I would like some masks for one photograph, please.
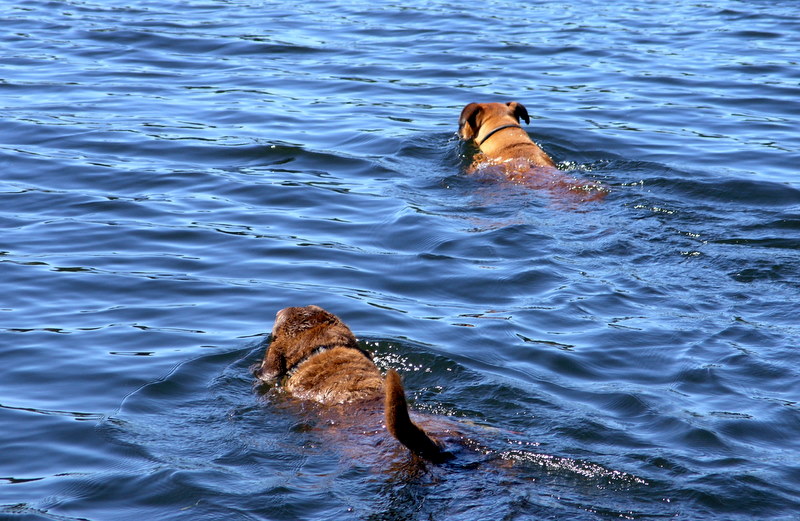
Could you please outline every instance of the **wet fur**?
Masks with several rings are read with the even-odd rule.
[[[464,141],[474,140],[486,158],[497,161],[502,161],[512,159],[527,159],[532,166],[549,167],[555,167],[553,160],[537,145],[530,138],[527,133],[520,125],[520,118],[529,124],[530,118],[526,107],[517,101],[505,103],[471,103],[464,107],[459,119],[459,135]],[[507,125],[511,126],[490,135],[494,130]]]
[[[530,116],[525,106],[517,101],[505,103],[470,103],[463,108],[459,120],[458,136],[465,141],[473,141],[481,152],[475,159],[467,171],[504,179],[511,183],[537,189],[545,189],[556,195],[565,202],[585,202],[599,200],[605,197],[609,191],[598,183],[574,178],[558,170],[553,160],[537,145],[531,140],[527,133],[520,125],[520,119],[530,124]]]
[[[272,341],[261,364],[253,366],[254,374],[260,381],[269,382],[281,379],[286,390],[297,398],[314,401],[324,405],[349,407],[355,414],[364,414],[364,407],[373,408],[383,406],[387,430],[399,441],[414,453],[429,461],[440,462],[451,458],[450,454],[444,451],[439,443],[432,439],[410,419],[404,391],[399,375],[393,370],[389,370],[385,380],[368,352],[360,348],[352,331],[336,316],[317,306],[285,308],[277,313],[272,332]]]

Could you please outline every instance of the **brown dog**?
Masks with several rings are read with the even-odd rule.
[[[410,420],[403,387],[397,371],[388,370],[385,380],[369,354],[359,347],[352,332],[339,318],[319,307],[314,305],[305,307],[290,307],[278,311],[272,332],[272,340],[262,362],[253,367],[254,374],[260,381],[269,382],[285,377],[284,387],[291,395],[304,400],[310,400],[326,405],[338,405],[352,408],[353,415],[366,407],[383,405],[386,428],[394,437],[418,456],[433,462],[441,462],[453,457]]]
[[[520,125],[520,118],[529,124],[530,118],[525,106],[517,102],[506,103],[471,103],[463,108],[459,121],[459,136],[465,141],[474,140],[476,145],[487,158],[497,161],[503,161],[513,159],[527,159],[532,166],[549,167],[555,167],[555,163],[544,151],[531,140],[527,133]]]
[[[478,171],[501,174],[508,181],[534,188],[542,188],[564,195],[567,199],[582,202],[602,199],[609,191],[597,183],[573,178],[557,170],[555,163],[540,147],[533,142],[520,124],[521,119],[530,124],[530,118],[527,109],[521,103],[515,101],[506,103],[471,103],[465,106],[460,115],[458,135],[464,141],[472,140],[482,153],[469,169],[470,174]]]

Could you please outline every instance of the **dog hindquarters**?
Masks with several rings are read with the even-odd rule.
[[[436,463],[445,461],[454,457],[448,452],[444,451],[440,445],[432,439],[410,419],[404,389],[399,374],[391,368],[387,373],[385,381],[385,420],[387,428],[394,437],[414,453],[425,459]]]

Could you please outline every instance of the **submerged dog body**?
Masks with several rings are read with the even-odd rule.
[[[506,103],[471,103],[465,106],[460,115],[458,134],[463,141],[473,141],[481,153],[469,169],[470,173],[479,172],[494,175],[498,174],[507,181],[533,188],[543,188],[558,194],[562,198],[579,202],[599,200],[606,196],[609,191],[597,183],[573,178],[557,169],[554,161],[537,144],[532,141],[520,124],[521,119],[530,124],[530,117],[525,106],[518,102],[514,101]]]
[[[502,161],[514,159],[527,159],[532,166],[547,167],[555,167],[553,160],[537,145],[530,138],[527,133],[520,125],[520,118],[529,124],[530,118],[525,106],[517,102],[506,103],[471,103],[463,108],[459,121],[459,135],[464,141],[473,140],[487,158],[496,161]]]
[[[385,380],[369,354],[359,347],[353,333],[339,318],[319,307],[314,305],[305,307],[288,307],[277,313],[272,332],[272,341],[261,364],[254,366],[254,375],[262,381],[271,382],[285,377],[284,387],[292,396],[326,405],[339,405],[359,410],[365,407],[379,407],[383,401],[385,424],[390,433],[414,453],[430,461],[438,462],[449,459],[450,455],[410,419],[404,391],[399,375],[393,370],[388,371]]]

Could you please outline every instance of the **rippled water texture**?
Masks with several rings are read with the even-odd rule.
[[[312,2],[300,7],[267,1],[27,1],[3,7],[0,62],[0,268],[5,289],[0,304],[0,519],[33,520],[559,519],[794,520],[800,510],[800,431],[797,304],[800,293],[800,184],[797,180],[800,83],[800,7],[791,1],[622,2]],[[463,437],[452,463],[427,467],[361,437],[345,437],[278,391],[255,392],[247,368],[262,355],[275,311],[312,302],[339,314],[383,368],[401,372],[415,411],[457,424]],[[610,195],[599,201],[567,206],[555,194],[466,173],[475,150],[454,136],[460,109],[470,101],[522,101],[533,117],[527,131],[570,176],[604,184]]]

